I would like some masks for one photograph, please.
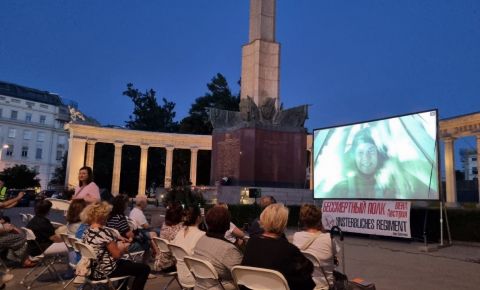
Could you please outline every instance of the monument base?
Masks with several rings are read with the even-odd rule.
[[[306,179],[307,156],[306,147],[306,132],[296,132],[247,127],[238,129],[224,130],[220,132],[212,132],[212,152],[211,185],[227,177],[230,185],[245,186],[283,187],[290,188],[305,188],[307,184]]]

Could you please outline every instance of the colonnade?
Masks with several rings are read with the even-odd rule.
[[[166,162],[164,184],[164,188],[170,188],[172,184],[173,155],[175,149],[185,149],[190,150],[191,154],[190,167],[190,181],[193,185],[197,185],[197,159],[199,150],[211,150],[211,136],[183,134],[163,133],[157,133],[129,130],[98,127],[76,124],[69,124],[65,127],[70,131],[69,150],[67,165],[67,173],[66,180],[67,186],[74,186],[78,184],[77,175],[80,168],[84,166],[88,166],[93,168],[95,149],[95,144],[99,142],[106,143],[112,143],[114,146],[114,154],[111,191],[114,195],[119,193],[120,189],[120,182],[122,158],[122,150],[124,145],[128,145],[139,146],[141,151],[140,156],[140,162],[138,192],[140,194],[145,193],[146,185],[148,154],[149,148],[165,148],[166,152]]]

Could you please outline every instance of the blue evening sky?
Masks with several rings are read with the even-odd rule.
[[[154,88],[159,96],[176,102],[177,120],[185,117],[192,102],[207,91],[206,85],[217,72],[225,74],[233,91],[237,92],[241,69],[241,46],[248,41],[249,0],[150,0],[138,1],[116,0],[1,0],[0,5],[0,79],[6,81],[57,93],[66,98],[77,101],[81,110],[105,124],[123,125],[133,108],[129,99],[121,94],[129,81],[142,90]],[[281,100],[286,108],[311,103],[308,130],[434,108],[439,108],[440,119],[479,111],[480,83],[480,0],[394,0],[369,1],[279,0],[277,4],[277,41],[281,43]],[[473,147],[473,140],[465,139],[462,146]]]

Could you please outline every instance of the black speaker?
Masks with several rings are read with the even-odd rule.
[[[259,188],[249,188],[249,198],[260,198],[261,196],[261,189]]]

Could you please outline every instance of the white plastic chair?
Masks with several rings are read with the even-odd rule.
[[[32,214],[26,214],[27,218],[27,223],[31,220],[33,219],[34,215]]]
[[[118,286],[116,290],[120,289],[123,285],[123,284],[127,282],[128,284],[128,278],[129,280],[130,276],[119,276],[121,277],[116,277],[108,278],[100,280],[92,280],[87,277],[86,276],[84,281],[83,286],[89,285],[94,287],[98,285],[111,285],[111,283],[118,282]],[[85,243],[81,242],[76,242],[76,246],[79,250],[82,256],[94,261],[98,263],[99,262],[97,258],[97,256],[94,249],[89,245]]]
[[[166,254],[172,254],[169,248],[169,243],[167,240],[157,237],[153,237],[152,239],[155,244],[160,252]],[[172,282],[176,280],[179,285],[183,288],[192,288],[193,286],[188,287],[184,287],[179,281],[177,271],[173,272],[166,273],[164,274],[168,276],[172,276],[172,277],[163,289],[165,290],[169,287]]]
[[[221,288],[225,290],[224,285],[223,287],[222,281],[217,272],[213,266],[209,261],[205,261],[200,259],[189,256],[184,256],[183,259],[192,274],[197,282],[201,282],[197,280],[212,280],[218,283]]]
[[[314,267],[314,272],[313,276],[321,279],[321,281],[319,281],[321,285],[316,281],[315,281],[317,285],[315,288],[317,290],[327,290],[332,286],[333,280],[329,280],[324,267],[318,258],[314,255],[308,252],[304,251],[302,251],[302,253],[307,259],[311,261]],[[319,277],[323,276],[323,279]],[[333,279],[333,274],[332,277]]]
[[[189,254],[186,250],[179,246],[172,244],[168,243],[168,248],[177,261],[177,268],[178,266],[178,262],[180,261],[184,262],[184,257],[188,256]],[[191,288],[195,287],[195,284],[188,284],[183,281],[179,278],[178,280],[180,285],[184,288]]]
[[[38,263],[21,279],[20,284],[25,286],[27,289],[31,289],[33,284],[41,275],[47,271],[53,276],[57,276],[55,277],[64,284],[63,280],[55,268],[54,264],[59,261],[61,257],[58,255],[53,255],[48,258],[44,254],[45,251],[36,240],[36,236],[32,230],[25,227],[20,228],[25,232],[26,240],[34,243],[43,253],[39,255],[32,258]],[[34,279],[26,286],[25,285],[28,278],[33,272],[41,266],[45,267],[37,274],[36,274]]]
[[[29,216],[28,218],[27,214],[23,213],[19,213],[19,214],[21,218],[22,223],[26,225],[29,221]]]
[[[70,205],[70,201],[64,200],[62,199],[50,198],[45,199],[49,201],[52,203],[52,208],[50,209],[63,211],[65,212],[69,210],[68,209]]]
[[[67,248],[70,253],[78,253],[78,251],[75,246],[75,249],[73,243],[75,243],[81,240],[79,240],[72,236],[67,234],[60,234],[60,236],[64,242]],[[74,273],[74,277],[62,288],[65,289],[76,279],[77,275],[75,274]],[[76,268],[76,264],[69,262],[68,265],[74,272]]]
[[[242,266],[234,266],[232,269],[232,275],[237,286],[242,285],[247,287],[253,290],[267,290],[271,289],[280,290],[290,290],[287,282],[283,275],[279,272],[274,270],[254,267]]]

